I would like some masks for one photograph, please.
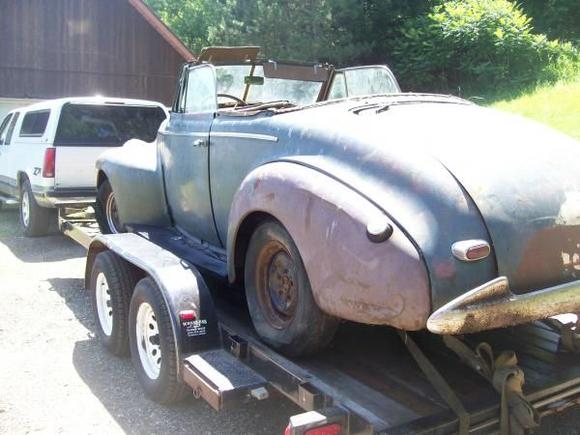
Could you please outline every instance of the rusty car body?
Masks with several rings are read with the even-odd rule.
[[[427,329],[437,334],[461,334],[502,327],[580,310],[580,143],[534,122],[481,107],[453,96],[401,93],[395,81],[376,90],[371,75],[349,93],[343,72],[326,65],[287,65],[258,59],[256,49],[206,49],[197,61],[184,67],[171,117],[160,128],[156,142],[149,144],[130,142],[123,147],[106,152],[98,161],[98,184],[109,183],[114,194],[118,223],[129,229],[145,225],[172,227],[224,268],[215,271],[242,285],[251,235],[264,219],[273,219],[285,228],[298,249],[317,307],[331,317],[407,330]],[[274,80],[307,83],[308,92],[295,92],[291,85],[266,100],[251,101],[252,90]],[[223,93],[235,95],[228,102],[217,103]],[[240,68],[241,75],[227,74],[230,67]]]

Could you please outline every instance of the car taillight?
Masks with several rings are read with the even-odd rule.
[[[55,178],[55,168],[56,148],[48,148],[45,150],[42,174],[44,178]]]

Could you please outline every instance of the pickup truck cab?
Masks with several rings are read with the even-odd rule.
[[[57,207],[94,203],[96,197],[95,178],[95,161],[102,152],[109,148],[122,146],[128,139],[137,138],[149,142],[155,139],[159,126],[168,114],[160,103],[142,100],[116,99],[101,97],[83,97],[51,100],[11,111],[0,124],[0,200],[17,199],[20,203],[20,219],[25,236],[38,236],[45,234]]]

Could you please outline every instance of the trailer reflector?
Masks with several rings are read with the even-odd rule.
[[[183,310],[179,312],[179,317],[182,322],[196,320],[196,315],[194,310]]]

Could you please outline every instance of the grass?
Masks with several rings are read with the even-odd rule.
[[[493,103],[492,107],[502,110],[517,113],[536,120],[562,131],[575,138],[580,140],[580,76],[574,80],[566,82],[561,82],[551,86],[542,86],[522,96],[513,99],[500,101]]]

